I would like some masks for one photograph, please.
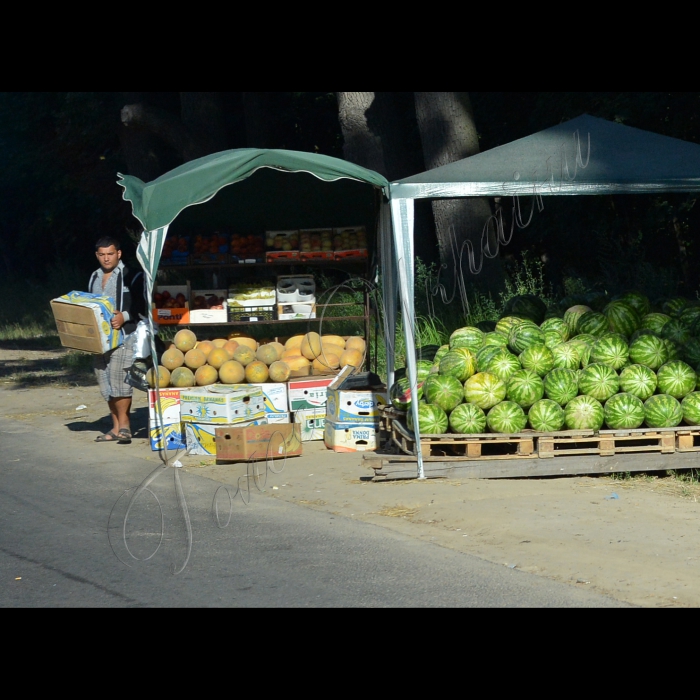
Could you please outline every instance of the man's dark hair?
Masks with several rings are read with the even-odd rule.
[[[95,252],[100,248],[107,248],[111,246],[114,246],[116,250],[120,250],[120,242],[116,238],[109,236],[104,236],[99,238],[95,244]]]

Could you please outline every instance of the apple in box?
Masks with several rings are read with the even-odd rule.
[[[154,304],[157,309],[166,308],[184,308],[186,303],[186,298],[184,294],[180,292],[173,296],[172,297],[171,293],[166,289],[159,292],[155,292],[153,295]]]

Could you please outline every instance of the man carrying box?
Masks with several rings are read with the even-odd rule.
[[[119,241],[108,236],[99,239],[95,245],[96,254],[100,267],[91,276],[88,287],[89,293],[111,297],[114,303],[115,313],[111,320],[111,326],[127,335],[135,330],[140,315],[144,316],[146,312],[143,278],[141,271],[131,278],[128,270],[121,261],[122,254]],[[130,416],[133,388],[126,380],[127,372],[133,361],[133,351],[128,344],[122,343],[119,347],[102,355],[96,355],[94,359],[94,370],[102,396],[107,401],[114,426],[108,433],[96,437],[96,442],[116,442],[120,444],[131,443]]]

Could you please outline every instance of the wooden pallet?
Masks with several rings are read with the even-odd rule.
[[[669,454],[650,452],[643,455],[626,453],[607,456],[589,454],[572,456],[568,459],[543,459],[495,461],[485,460],[470,461],[463,458],[455,460],[426,459],[423,464],[425,478],[442,478],[457,479],[478,478],[482,479],[563,477],[582,475],[643,472],[697,468],[697,456],[692,452]],[[363,465],[372,471],[371,481],[411,480],[418,477],[417,460],[415,456],[382,454],[378,453],[364,453],[362,459]]]
[[[532,459],[538,457],[535,447],[535,432],[513,434],[498,434],[494,433],[467,435],[452,434],[430,435],[422,435],[420,442],[421,453],[425,461],[436,460],[457,461],[466,459],[476,460]],[[398,450],[406,455],[415,455],[415,435],[404,426],[401,420],[392,420],[390,427],[391,440]]]
[[[676,428],[676,451],[681,452],[696,452],[700,451],[700,426],[696,427],[680,427]]]
[[[563,431],[557,434],[537,434],[537,450],[539,458],[550,458],[568,455],[584,455],[591,454],[603,456],[610,456],[622,453],[658,452],[664,454],[673,454],[676,450],[676,428],[652,429],[632,429],[619,431],[607,430],[596,431],[595,434],[584,435],[577,431]]]

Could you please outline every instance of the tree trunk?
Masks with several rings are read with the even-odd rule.
[[[387,177],[387,173],[381,136],[373,132],[368,123],[367,113],[375,99],[375,92],[337,92],[339,118],[343,139],[343,155],[346,160],[379,173]]]
[[[432,169],[477,154],[480,149],[468,92],[415,92],[415,99],[417,120],[422,143],[426,169]],[[440,275],[450,295],[456,281],[455,268],[459,276],[459,252],[464,241],[472,241],[477,268],[482,257],[482,234],[484,225],[492,212],[488,200],[484,198],[463,198],[436,200],[432,203],[441,261],[446,267]],[[501,288],[503,273],[499,257],[491,259],[483,257],[483,267],[479,276],[470,275],[465,248],[463,257],[462,270],[468,290],[473,285],[494,294]],[[492,252],[496,250],[495,238],[488,243]]]
[[[219,92],[180,92],[182,123],[187,131],[193,138],[194,158],[199,157],[227,149],[227,141],[222,99]]]
[[[273,92],[243,92],[242,95],[247,147],[265,149],[282,147],[281,140],[279,117],[281,97],[281,93]]]
[[[127,108],[137,105],[143,105],[148,96],[145,92],[124,92],[123,94],[126,105],[122,110],[122,126],[119,132],[120,143],[128,168],[128,174],[138,177],[145,182],[149,182],[163,173],[163,168],[158,152],[158,139],[148,130],[140,127],[137,120],[133,120],[133,111]]]

